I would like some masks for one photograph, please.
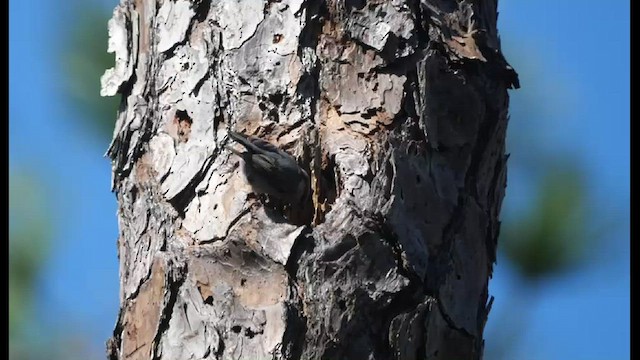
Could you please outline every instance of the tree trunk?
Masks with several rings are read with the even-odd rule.
[[[109,23],[109,52],[115,52],[116,65],[102,76],[102,95],[122,94],[122,103],[108,155],[112,158],[113,186],[119,205],[120,311],[114,333],[107,346],[109,359],[481,359],[484,327],[490,307],[487,287],[496,253],[500,209],[506,182],[505,137],[509,87],[517,86],[517,76],[502,57],[496,27],[496,1],[395,0],[391,1],[213,0],[122,0]],[[252,193],[239,167],[240,160],[227,149],[229,129],[262,138],[289,151],[310,174],[312,195],[308,204],[287,207]]]

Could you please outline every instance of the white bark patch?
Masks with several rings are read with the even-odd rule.
[[[232,356],[228,358],[239,359],[271,359],[277,345],[281,343],[286,327],[285,319],[286,309],[283,303],[279,303],[264,308],[260,310],[256,310],[246,313],[250,316],[243,321],[236,321],[234,326],[240,326],[240,332],[236,333],[232,331],[228,333],[229,339],[229,349],[224,350]],[[243,319],[238,316],[237,320]]]
[[[218,352],[220,345],[220,337],[216,328],[211,325],[211,318],[218,317],[213,308],[202,306],[202,298],[194,286],[183,286],[180,292],[177,300],[172,312],[168,330],[163,334],[161,343],[161,359],[207,359],[209,354]]]
[[[195,15],[191,2],[184,0],[176,0],[174,1],[164,1],[158,12],[157,19],[158,42],[157,47],[158,51],[164,52],[170,49],[176,44],[184,40],[193,16]]]
[[[283,303],[273,305],[264,309],[265,318],[264,333],[264,348],[267,353],[271,354],[276,350],[276,346],[281,343],[286,329],[287,325],[283,318],[287,310]]]
[[[163,177],[169,172],[174,159],[176,155],[174,145],[174,141],[172,137],[165,133],[159,133],[150,140],[149,145],[150,151],[152,158],[152,164],[157,175],[156,179],[159,183]]]
[[[206,49],[198,50],[193,47],[179,46],[175,51],[173,57],[163,62],[158,75],[161,90],[169,89],[168,94],[163,94],[162,99],[169,103],[174,103],[186,96],[190,95],[196,86],[207,73],[209,66],[206,56]]]
[[[225,157],[219,156],[211,167],[218,170],[212,172],[209,181],[202,184],[204,189],[197,191],[197,195],[186,208],[183,227],[192,233],[197,241],[208,241],[214,239],[223,239],[228,232],[231,225],[241,213],[245,204],[244,200],[250,189],[246,182],[238,172],[234,173],[221,170],[228,164]]]
[[[293,246],[300,235],[306,226],[296,226],[285,223],[281,223],[277,224],[266,215],[264,208],[260,208],[256,213],[256,218],[252,219],[250,223],[244,225],[250,227],[257,233],[256,240],[261,247],[264,254],[273,260],[284,265],[287,261],[291,252]]]
[[[282,267],[260,257],[250,256],[246,247],[242,244],[233,242],[221,247],[212,244],[205,247],[193,248],[200,254],[191,258],[189,265],[189,277],[181,287],[171,320],[170,328],[176,325],[179,330],[166,336],[162,341],[172,339],[163,350],[167,355],[166,359],[202,359],[214,355],[206,351],[215,353],[224,346],[222,358],[245,359],[268,359],[282,341],[287,319],[287,311],[283,302],[288,295],[287,288],[287,275]]]
[[[301,74],[302,64],[296,55],[299,43],[298,38],[303,25],[304,17],[299,13],[294,13],[286,3],[274,3],[269,6],[270,10],[265,16],[261,7],[260,14],[264,17],[257,26],[252,37],[248,38],[237,50],[228,51],[222,62],[223,71],[230,76],[229,90],[240,100],[245,96],[265,95],[278,93],[287,94],[291,97],[295,96],[295,89]]]
[[[216,17],[215,19],[222,29],[222,40],[223,48],[227,50],[236,49],[240,47],[243,43],[253,35],[258,25],[264,18],[263,8],[264,6],[263,1],[251,0],[252,1],[230,0],[220,0],[214,6],[211,11]]]
[[[109,35],[108,48],[107,53],[115,53],[115,66],[105,71],[101,78],[101,96],[112,96],[116,94],[122,84],[130,79],[133,73],[133,68],[138,51],[138,19],[137,12],[129,13],[123,6],[119,5],[114,10],[113,16],[108,22],[108,31]],[[127,29],[127,25],[132,25],[132,33],[128,34]],[[129,49],[129,42],[130,38],[132,43]]]
[[[180,146],[171,166],[171,170],[162,184],[161,187],[162,192],[167,199],[171,200],[183,190],[203,168],[206,160],[209,156],[209,151],[206,145],[190,141],[183,145],[181,150]]]
[[[173,164],[180,164],[183,159],[188,159],[186,165],[179,168],[173,165],[161,188],[170,200],[181,191],[192,181],[193,177],[203,171],[203,167],[217,145],[210,140],[214,138],[213,127],[214,108],[212,103],[217,101],[217,92],[213,90],[216,85],[211,78],[202,81],[209,69],[205,59],[206,51],[183,47],[178,47],[175,51],[175,56],[165,62],[160,71],[159,77],[163,83],[162,88],[168,89],[159,96],[161,103],[166,104],[162,111],[165,130],[177,140],[174,117],[178,110],[186,111],[190,120],[190,132],[186,142],[178,144],[175,150],[176,154],[173,158]],[[197,95],[192,91],[199,85]]]
[[[214,110],[210,103],[211,99],[207,99],[207,101],[201,101],[200,97],[188,96],[183,101],[178,103],[180,107],[188,109],[188,113],[192,121],[191,128],[191,135],[188,142],[193,142],[198,144],[207,148],[207,154],[210,155],[213,149],[217,148],[218,144],[212,141],[213,135],[213,122]],[[205,84],[209,84],[211,87],[211,82],[205,81]]]
[[[153,226],[156,224],[150,224],[150,215],[147,210],[147,205],[143,197],[138,197],[133,204],[131,215],[132,224],[136,224],[134,227],[126,228],[122,226],[122,220],[119,218],[119,225],[121,229],[127,229],[122,233],[121,237],[126,244],[127,248],[131,250],[124,254],[120,263],[120,270],[121,274],[126,274],[126,280],[121,289],[121,300],[130,296],[138,290],[142,281],[149,276],[149,272],[151,267],[154,255],[160,246],[159,242],[153,240],[148,231],[149,226]]]

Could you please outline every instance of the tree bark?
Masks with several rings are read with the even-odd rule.
[[[119,205],[120,311],[112,338],[107,343],[109,359],[481,359],[484,327],[490,307],[487,284],[495,261],[500,209],[506,183],[505,137],[509,87],[518,87],[517,76],[501,55],[496,26],[496,1],[395,0],[391,1],[213,0],[122,0],[109,23],[109,51],[115,53],[116,63],[101,79],[103,96],[123,95],[109,155],[112,160],[113,186]],[[240,160],[227,150],[229,129],[261,137],[291,152],[311,175],[312,196],[308,204],[289,207],[252,194],[238,166]]]

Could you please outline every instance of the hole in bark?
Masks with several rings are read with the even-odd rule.
[[[273,93],[275,94],[270,94],[269,97],[270,102],[271,102],[277,106],[278,106],[282,103],[283,99],[283,94],[279,93]],[[277,63],[276,65],[278,65]]]
[[[244,335],[248,337],[248,338],[252,338],[256,335],[258,334],[262,334],[264,332],[260,331],[255,332],[251,329],[246,327]]]
[[[319,180],[319,188],[318,201],[320,209],[319,215],[317,219],[317,223],[322,223],[324,220],[324,215],[330,211],[333,204],[338,196],[340,191],[339,184],[339,175],[336,168],[335,155],[330,156],[326,155],[322,160],[321,169]]]
[[[338,306],[341,311],[345,311],[346,309],[346,302],[342,299],[338,301]]]
[[[273,39],[273,44],[278,43],[282,40],[283,36],[282,34],[274,34]]]
[[[372,108],[368,109],[367,110],[367,111],[361,114],[361,117],[364,119],[370,119],[374,116],[377,115],[377,110]]]
[[[139,190],[137,186],[132,186],[130,194],[131,196],[131,203],[133,204],[136,202]]]
[[[419,184],[421,183],[421,179],[420,175],[416,175],[416,183]]]
[[[187,142],[189,138],[193,121],[185,110],[177,110],[175,114],[174,121],[177,125],[177,129],[178,140],[181,142]]]
[[[244,278],[242,278],[240,284],[242,286],[244,286],[245,285],[247,280]]]
[[[269,111],[269,115],[274,121],[274,122],[278,123],[279,121],[279,111],[278,113],[277,109],[271,109],[273,110]]]
[[[242,329],[241,326],[237,325],[236,325],[232,327],[231,326],[231,330],[235,333],[238,334],[240,333]]]

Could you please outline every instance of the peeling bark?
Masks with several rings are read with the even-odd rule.
[[[506,184],[505,136],[508,119],[508,87],[519,87],[517,75],[501,55],[496,26],[496,1],[394,0],[390,1],[214,0],[122,0],[109,23],[109,51],[115,53],[116,65],[102,76],[102,95],[123,97],[108,155],[112,160],[113,186],[119,205],[120,313],[107,352],[111,359],[481,359],[483,349],[483,332],[490,306],[487,284],[495,261],[500,209]],[[226,148],[229,129],[264,138],[292,153],[311,175],[310,203],[292,208],[252,194],[237,161]]]

